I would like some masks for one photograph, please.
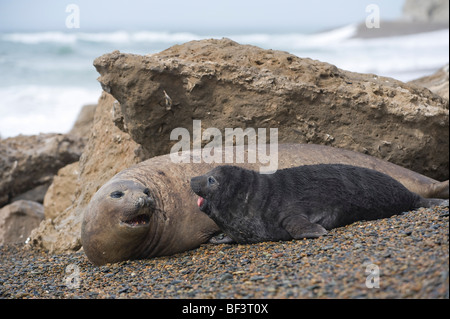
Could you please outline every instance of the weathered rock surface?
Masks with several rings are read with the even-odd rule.
[[[43,203],[44,207],[44,214],[46,219],[54,219],[63,211],[73,204],[76,199],[75,193],[79,184],[78,175],[79,177],[79,162],[77,161],[66,166],[60,169],[57,175],[55,175],[52,183],[46,192]]]
[[[83,210],[93,195],[107,180],[120,171],[132,165],[145,159],[141,147],[130,138],[128,134],[121,131],[114,125],[113,111],[118,105],[117,101],[109,94],[103,93],[99,100],[90,137],[79,163],[75,163],[60,170],[55,178],[54,183],[45,198],[45,212],[46,218],[30,235],[30,246],[42,248],[51,252],[60,252],[75,251],[81,248],[80,238],[81,225]]]
[[[449,100],[449,63],[431,75],[422,77],[418,79],[408,82],[408,84],[412,84],[428,88],[432,92],[437,94],[446,99]]]
[[[179,126],[192,132],[193,119],[201,120],[203,129],[213,127],[223,131],[224,128],[278,128],[279,142],[324,144],[361,152],[387,160],[436,179],[448,179],[449,112],[448,101],[421,87],[409,85],[391,78],[380,77],[372,74],[358,74],[339,69],[333,65],[305,58],[300,58],[286,52],[267,50],[247,45],[241,45],[228,39],[192,41],[174,46],[160,53],[144,56],[114,52],[101,56],[93,62],[101,76],[99,80],[104,89],[119,101],[122,117],[116,117],[116,123],[125,131],[151,156],[168,153],[175,141],[170,141],[170,132]]]
[[[97,105],[95,104],[90,104],[82,107],[82,108],[72,128],[69,132],[70,135],[74,135],[85,139],[88,140],[93,123],[95,112]]]
[[[406,0],[403,7],[403,14],[404,18],[408,20],[432,23],[441,22],[449,22],[449,0]]]
[[[52,181],[53,177],[61,167],[78,160],[82,152],[84,145],[78,138],[69,135],[57,134],[42,134],[33,136],[19,136],[0,140],[0,207],[16,199],[18,195],[40,188],[44,189],[49,186]]]
[[[44,209],[42,205],[33,201],[19,200],[0,209],[0,245],[11,243],[24,243],[33,229],[37,227],[44,218]]]

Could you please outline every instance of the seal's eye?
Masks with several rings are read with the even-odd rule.
[[[208,180],[208,185],[212,185],[216,183],[217,182],[213,176],[209,176],[207,182]]]
[[[110,197],[115,198],[120,198],[124,196],[124,193],[120,191],[115,191],[111,193],[110,196]]]
[[[145,188],[143,192],[145,195],[150,196],[150,190],[147,188]]]

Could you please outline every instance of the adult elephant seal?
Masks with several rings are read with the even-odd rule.
[[[371,220],[385,218],[421,207],[448,204],[448,200],[438,199],[426,199],[408,190],[399,182],[387,175],[371,169],[341,164],[321,164],[296,167],[279,170],[273,174],[262,174],[236,166],[219,166],[204,175],[191,178],[191,188],[199,196],[198,207],[213,220],[234,241],[240,244],[319,237],[325,234],[331,229],[344,226],[360,220]]]
[[[194,163],[199,155],[194,152],[185,156],[191,159],[189,163],[173,163],[169,154],[149,159],[119,173],[99,189],[92,198],[84,213],[81,235],[81,241],[87,257],[96,265],[131,259],[140,259],[173,254],[195,248],[209,240],[212,236],[220,231],[219,227],[207,216],[198,209],[196,201],[197,197],[192,191],[189,184],[192,177],[204,174],[221,163]],[[401,167],[373,157],[351,151],[324,146],[304,144],[291,144],[287,145],[278,145],[278,169],[304,165],[326,163],[341,163],[371,168],[389,175],[396,179],[412,191],[424,197],[435,197],[448,198],[448,182],[439,182]],[[256,170],[262,165],[256,164],[237,164],[245,168]]]

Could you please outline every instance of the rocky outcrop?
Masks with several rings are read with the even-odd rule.
[[[68,134],[71,135],[86,139],[87,143],[93,123],[95,111],[97,106],[96,104],[90,104],[82,107],[74,124],[72,128]]]
[[[403,14],[404,18],[411,21],[415,21],[433,23],[449,23],[449,0],[406,0],[403,7]]]
[[[449,63],[443,67],[431,75],[422,77],[418,79],[408,82],[408,84],[412,84],[428,88],[431,91],[439,95],[449,101]]]
[[[79,162],[77,161],[66,166],[60,169],[54,178],[52,183],[46,193],[43,201],[45,218],[48,219],[55,219],[62,212],[73,204],[76,199],[75,195],[76,191],[79,186]]]
[[[19,200],[0,209],[0,245],[12,243],[24,243],[33,229],[37,227],[44,218],[44,210],[42,205],[33,201]]]
[[[0,140],[0,207],[15,200],[23,198],[39,200],[52,181],[53,177],[61,167],[78,160],[82,152],[84,145],[78,138],[69,135],[57,134],[42,134],[33,136],[19,136]],[[38,195],[25,197],[20,195],[26,193],[31,194],[30,193],[34,192]]]
[[[177,127],[187,128],[192,133],[193,119],[201,120],[203,129],[213,127],[223,131],[224,128],[278,128],[279,142],[324,144],[361,152],[387,160],[436,179],[448,179],[449,111],[447,101],[425,89],[392,79],[369,74],[361,74],[344,71],[330,64],[309,59],[300,58],[286,52],[267,50],[247,45],[241,45],[228,39],[191,41],[156,54],[144,56],[114,52],[99,57],[93,63],[101,75],[99,79],[104,90],[114,96],[120,103],[121,116],[116,116],[115,121],[126,132],[151,156],[168,153],[175,142],[170,140],[170,132]]]

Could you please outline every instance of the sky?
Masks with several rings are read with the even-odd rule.
[[[264,31],[297,32],[303,30],[315,31],[364,21],[368,14],[365,10],[366,6],[373,3],[379,6],[381,20],[392,20],[400,17],[404,0],[279,0],[163,0],[154,1],[130,0],[125,1],[107,0],[0,0],[0,32],[59,31],[78,31],[83,32],[125,30],[143,30],[208,33],[216,30],[239,31]],[[67,29],[65,22],[70,13],[66,12],[66,7],[74,3],[79,9],[80,29]]]

